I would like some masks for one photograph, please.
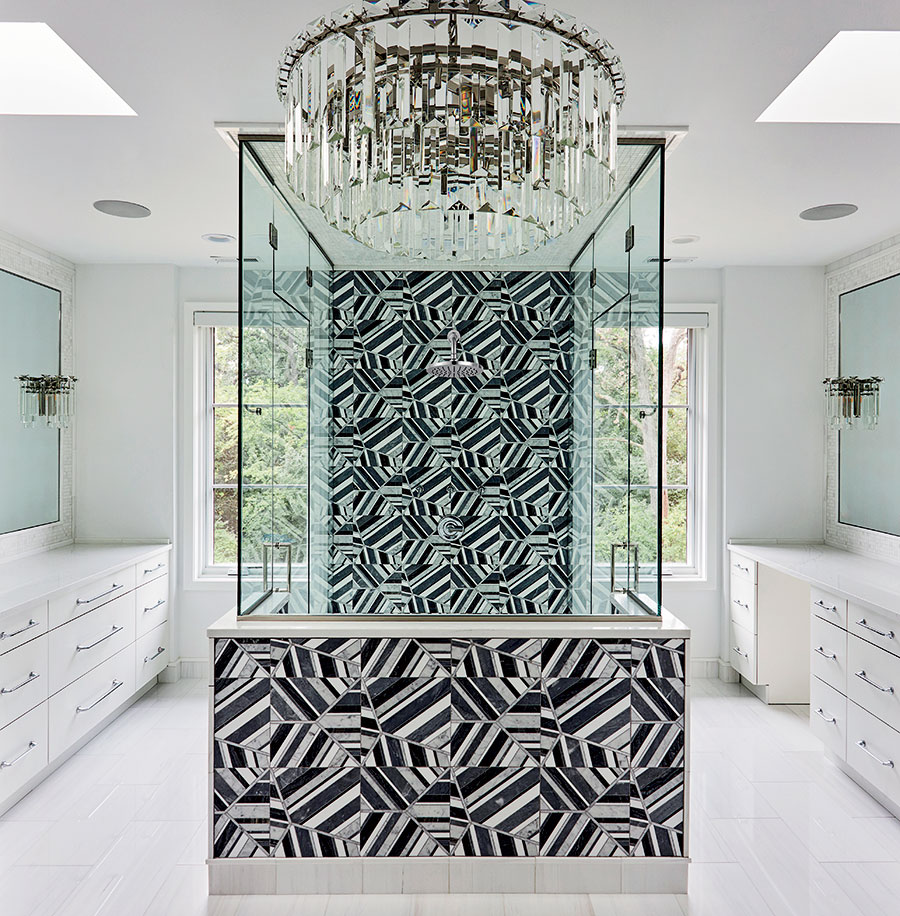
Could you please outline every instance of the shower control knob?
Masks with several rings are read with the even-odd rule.
[[[444,539],[450,541],[456,540],[463,534],[465,529],[463,524],[458,518],[451,516],[445,516],[439,522],[437,528],[439,536]]]

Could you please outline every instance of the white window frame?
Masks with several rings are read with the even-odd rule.
[[[212,497],[214,466],[214,352],[216,327],[236,327],[238,323],[238,311],[197,309],[193,313],[194,358],[195,376],[193,413],[194,425],[194,539],[193,549],[195,578],[206,580],[223,580],[235,583],[238,564],[212,564],[214,523]]]
[[[662,563],[662,574],[666,581],[706,579],[707,571],[708,476],[710,347],[711,333],[709,312],[690,309],[684,306],[673,306],[665,308],[664,327],[684,327],[691,331],[688,353],[687,441],[688,445],[687,468],[687,563]]]

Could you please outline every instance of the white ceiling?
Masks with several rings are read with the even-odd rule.
[[[210,264],[209,255],[229,252],[199,238],[205,232],[237,233],[236,159],[213,128],[214,121],[271,122],[282,116],[274,90],[276,58],[293,33],[324,8],[311,0],[274,0],[253,4],[231,0],[78,0],[1,0],[0,21],[45,21],[139,113],[137,118],[0,117],[0,228],[78,262],[169,262],[183,265]],[[677,5],[668,0],[607,0],[560,0],[559,7],[597,28],[614,44],[624,63],[629,91],[620,121],[630,125],[689,125],[689,134],[667,161],[667,236],[695,234],[702,240],[667,252],[699,257],[692,266],[824,264],[900,232],[900,125],[758,124],[755,119],[838,31],[849,29],[900,29],[900,5],[894,0],[869,0],[865,4],[834,0],[687,0]],[[97,198],[123,198],[150,206],[154,216],[145,220],[117,220],[95,212],[90,205]],[[860,212],[841,221],[810,223],[797,219],[801,209],[828,202],[856,202]]]

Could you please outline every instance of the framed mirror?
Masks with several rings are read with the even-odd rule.
[[[900,536],[900,391],[897,353],[900,342],[900,275],[894,275],[842,293],[839,298],[839,375],[846,377],[882,377],[878,425],[873,429],[856,428],[840,431],[838,445],[838,521],[842,524]]]
[[[38,425],[28,428],[20,421],[20,376],[60,375],[61,368],[61,291],[0,268],[0,534],[51,524],[60,521],[60,433],[58,429]]]

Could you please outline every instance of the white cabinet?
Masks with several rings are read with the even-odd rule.
[[[847,693],[847,632],[814,615],[811,620],[811,645],[810,666],[811,674],[842,693]]]
[[[731,627],[730,659],[732,666],[741,676],[767,703],[809,703],[809,612],[810,590],[807,584],[757,562],[741,553],[739,548],[732,546],[730,550],[729,614]]]
[[[810,696],[810,726],[812,731],[832,753],[843,758],[846,752],[847,720],[847,700],[844,694],[815,677],[811,681]]]
[[[0,565],[0,585],[6,585],[6,594],[20,595],[22,581],[32,580],[32,599],[13,606],[0,587],[0,812],[36,783],[54,765],[105,723],[142,688],[153,681],[171,660],[170,640],[169,547],[142,545],[76,545]],[[41,591],[41,562],[46,563],[46,589],[42,597],[34,593]]]

